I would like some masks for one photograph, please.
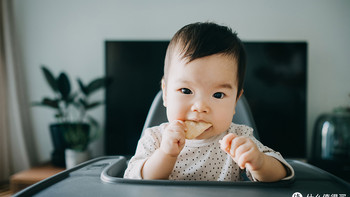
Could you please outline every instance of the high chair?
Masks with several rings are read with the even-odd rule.
[[[335,196],[342,197],[350,196],[350,184],[339,178],[329,173],[309,164],[299,161],[290,159],[286,159],[288,163],[292,166],[295,172],[294,178],[290,180],[270,183],[254,182],[249,181],[233,182],[205,181],[183,181],[161,180],[138,180],[124,179],[123,175],[127,165],[127,158],[119,154],[119,156],[107,156],[94,159],[81,164],[42,181],[25,189],[14,195],[15,197],[26,196],[47,196],[51,197],[74,196],[120,196],[124,197],[133,196],[152,197],[159,196],[174,197],[172,196],[191,197],[235,196],[250,197],[250,196],[271,197],[296,197]],[[162,104],[161,93],[160,91],[156,96],[152,104],[145,122],[144,129],[167,121],[166,116],[165,109]],[[254,134],[256,138],[259,138],[254,121],[247,101],[243,95],[236,105],[236,113],[232,121],[237,124],[244,124],[254,128]]]

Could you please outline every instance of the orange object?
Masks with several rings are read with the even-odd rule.
[[[47,178],[65,170],[65,168],[53,166],[52,164],[44,164],[30,169],[19,172],[11,176],[10,181],[10,187],[12,192],[15,193],[29,186]]]

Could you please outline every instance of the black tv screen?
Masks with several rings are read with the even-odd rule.
[[[244,92],[252,111],[261,142],[281,153],[286,157],[303,158],[306,154],[306,92],[307,46],[306,42],[244,42],[247,55],[247,67]],[[155,95],[160,89],[160,83],[163,73],[164,59],[168,41],[105,41],[106,63],[106,76],[112,78],[112,83],[106,88],[106,117],[105,150],[107,155],[133,155],[138,141],[150,106]]]

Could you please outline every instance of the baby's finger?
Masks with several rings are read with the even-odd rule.
[[[180,120],[176,120],[175,123],[176,124],[180,126],[181,126],[182,129],[187,130],[187,128],[184,122],[185,121]]]
[[[167,129],[171,130],[169,131],[178,132],[184,132],[186,129],[186,127],[182,121],[178,120],[175,121],[169,124]]]
[[[247,144],[243,144],[237,148],[236,149],[234,153],[235,157],[240,158],[242,154],[243,155],[246,151],[247,152],[252,148]]]
[[[172,139],[181,140],[179,139],[184,138],[185,134],[181,129],[178,129],[176,128],[172,130],[168,133],[168,136],[172,138]]]
[[[241,167],[239,168],[244,169],[246,168],[248,163],[250,162],[252,158],[252,154],[250,153],[252,153],[251,149],[249,150],[246,152],[245,152],[241,155],[240,156],[238,159],[237,164]]]
[[[220,139],[220,146],[221,144],[220,148],[226,152],[228,153],[231,145],[232,140],[236,137],[238,137],[234,134],[230,133],[226,135],[226,137],[225,135],[221,141]]]
[[[238,137],[234,139],[233,138],[231,145],[230,151],[230,155],[233,157],[235,157],[236,153],[236,149],[246,142],[246,138],[244,137]]]
[[[245,164],[245,168],[249,170],[250,171],[252,171],[253,167],[252,169],[252,166],[250,162],[248,162]]]

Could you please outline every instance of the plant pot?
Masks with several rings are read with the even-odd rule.
[[[67,149],[65,150],[65,154],[66,168],[68,169],[72,168],[77,165],[90,159],[90,151],[88,150],[82,151],[78,151],[71,149]]]
[[[65,139],[65,135],[69,132],[73,130],[74,132],[75,130],[82,131],[87,137],[88,138],[89,137],[89,133],[90,127],[88,124],[84,123],[57,123],[55,124],[51,124],[50,127],[51,137],[53,145],[53,150],[51,156],[51,163],[56,166],[63,167],[65,167],[66,164],[65,159],[65,149],[71,147],[69,147],[70,143]],[[87,139],[86,146],[87,148],[88,141]]]

